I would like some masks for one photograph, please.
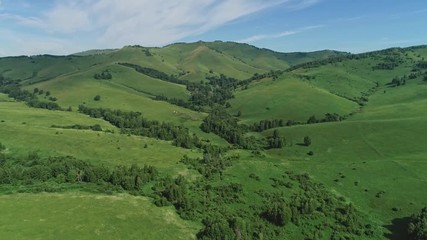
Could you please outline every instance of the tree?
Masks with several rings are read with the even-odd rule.
[[[412,215],[408,226],[408,232],[412,237],[413,239],[418,240],[426,240],[427,238],[427,207],[424,207],[419,214],[416,214]]]
[[[314,115],[312,115],[312,117],[311,115],[307,121],[307,124],[311,124],[318,123],[318,121]]]
[[[303,140],[304,141],[304,145],[306,146],[310,146],[312,142],[310,137],[309,136],[305,136]]]
[[[100,95],[96,95],[94,98],[95,101],[100,101],[101,100],[101,96]]]

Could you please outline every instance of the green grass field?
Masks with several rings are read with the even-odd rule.
[[[180,219],[172,207],[155,207],[147,198],[130,196],[126,194],[110,196],[73,192],[67,193],[49,194],[45,193],[37,194],[16,194],[0,196],[0,205],[2,212],[0,219],[0,234],[3,239],[100,239],[194,239],[194,233],[200,228],[197,224]]]
[[[230,101],[232,107],[231,112],[236,113],[241,110],[243,122],[253,122],[268,119],[278,119],[302,121],[305,122],[310,116],[314,115],[318,118],[322,117],[327,113],[337,113],[341,115],[347,114],[358,109],[358,105],[351,101],[333,94],[323,89],[311,85],[293,77],[288,75],[282,75],[278,80],[266,80],[250,85],[247,90],[241,90],[236,93],[236,97]]]

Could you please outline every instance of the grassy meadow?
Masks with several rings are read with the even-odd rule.
[[[305,122],[310,116],[314,115],[319,118],[324,116],[327,113],[336,113],[343,115],[358,110],[358,105],[350,100],[340,97],[329,92],[324,89],[316,87],[297,79],[291,75],[284,74],[276,80],[269,79],[250,85],[248,89],[238,91],[235,98],[230,101],[233,109],[229,110],[233,113],[241,112],[243,122],[254,122],[269,119],[279,119],[300,121]]]
[[[199,226],[195,223],[182,220],[171,207],[159,208],[154,206],[147,198],[130,196],[124,194],[112,196],[70,192],[64,193],[18,194],[4,195],[0,196],[0,205],[2,209],[0,220],[0,235],[5,239],[86,239],[192,239]]]

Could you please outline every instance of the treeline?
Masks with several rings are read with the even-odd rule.
[[[181,126],[177,126],[170,123],[148,120],[144,118],[140,112],[130,112],[100,108],[90,108],[80,104],[78,111],[94,118],[102,118],[113,125],[121,129],[122,134],[123,133],[144,136],[163,140],[172,141],[175,146],[186,148],[201,147],[201,142],[196,135],[190,135],[188,129]]]
[[[96,166],[86,162],[69,156],[65,157],[51,157],[43,159],[33,152],[28,155],[28,157],[19,159],[8,157],[2,153],[0,156],[0,184],[6,184],[16,186],[32,186],[30,185],[39,186],[36,188],[29,188],[28,191],[55,191],[47,186],[43,187],[43,183],[68,184],[89,183],[94,184],[93,190],[108,193],[119,190],[123,190],[137,193],[141,191],[144,184],[151,182],[157,179],[158,173],[154,167],[148,166],[141,167],[134,165],[129,167],[123,166],[118,166],[113,169],[101,166]]]
[[[83,130],[102,131],[102,127],[98,124],[93,125],[89,126],[85,125],[76,124],[72,125],[66,126],[55,125],[51,125],[52,128],[72,129]]]
[[[135,64],[129,63],[119,63],[119,65],[135,69],[138,72],[153,78],[159,79],[165,81],[181,84],[186,85],[189,83],[188,81],[179,79],[175,76],[173,75],[169,75],[165,73],[152,68],[147,67],[143,67]]]
[[[246,85],[250,82],[256,80],[260,80],[266,78],[270,78],[277,79],[280,74],[283,72],[278,70],[276,71],[271,70],[271,71],[265,73],[259,74],[260,73],[255,73],[251,78],[242,81],[241,85]]]
[[[201,111],[203,107],[197,106],[188,101],[176,98],[170,98],[163,95],[158,95],[156,96],[155,96],[154,100],[163,101],[171,103],[171,104],[186,108],[196,111]]]
[[[340,114],[334,113],[326,113],[323,118],[318,119],[315,115],[310,116],[305,122],[298,121],[292,120],[287,120],[285,123],[285,120],[281,119],[265,120],[261,120],[250,125],[246,127],[250,131],[258,132],[262,132],[269,129],[287,126],[299,125],[308,124],[312,124],[328,122],[334,122],[341,121],[345,120],[345,117],[338,115]]]

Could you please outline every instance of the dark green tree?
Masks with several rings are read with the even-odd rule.
[[[424,207],[419,214],[416,214],[412,215],[410,221],[408,225],[408,232],[413,239],[416,240],[426,240],[427,238],[427,207]]]
[[[307,121],[307,124],[311,124],[318,123],[318,121],[314,115],[312,115],[312,117],[311,115]]]
[[[310,146],[312,142],[310,137],[309,136],[305,136],[303,140],[305,146]]]

